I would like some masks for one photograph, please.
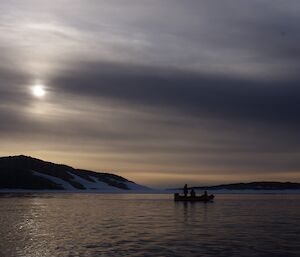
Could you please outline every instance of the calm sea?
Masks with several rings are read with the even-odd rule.
[[[174,202],[171,195],[136,195],[102,194],[26,194],[12,195],[2,194],[0,198],[0,257],[9,257],[104,256],[168,256],[172,257],[181,256],[224,256],[228,257],[237,256],[275,256],[285,257],[300,256],[300,195],[217,195],[214,203],[190,203]]]

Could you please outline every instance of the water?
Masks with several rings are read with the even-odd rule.
[[[173,202],[170,195],[67,194],[40,194],[20,195],[0,195],[0,257],[19,257],[110,256],[224,256],[228,257],[239,256],[280,256],[285,257],[300,256],[300,195],[217,195],[215,203],[191,203]]]

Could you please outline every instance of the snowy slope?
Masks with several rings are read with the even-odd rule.
[[[82,178],[74,174],[69,174],[73,177],[72,180],[77,182],[84,186],[86,192],[87,191],[109,192],[122,192],[126,191],[142,192],[150,192],[151,190],[150,188],[133,183],[128,181],[124,183],[128,188],[127,190],[126,189],[122,189],[115,187],[109,185],[104,182],[98,180],[97,177],[89,176],[89,178],[94,181],[93,182]],[[34,175],[42,177],[55,183],[59,185],[65,189],[63,190],[72,191],[81,191],[76,188],[69,183],[69,182],[62,179],[37,172],[34,171]]]
[[[120,176],[108,173],[101,173],[85,170],[75,169],[69,166],[47,162],[37,159],[25,156],[15,156],[11,157],[0,157],[0,191],[20,191],[25,190],[37,191],[41,190],[46,191],[53,190],[57,191],[104,192],[126,193],[133,192],[151,192],[152,189],[135,183]]]

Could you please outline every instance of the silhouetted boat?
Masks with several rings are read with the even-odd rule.
[[[214,195],[209,195],[193,196],[188,196],[180,195],[179,193],[175,193],[174,196],[174,200],[177,201],[183,201],[196,202],[200,201],[198,202],[208,202],[213,201],[214,197]]]

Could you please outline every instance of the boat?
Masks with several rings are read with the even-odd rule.
[[[179,193],[175,193],[174,196],[174,201],[178,201],[193,202],[209,202],[213,201],[214,197],[214,195],[209,195],[193,196],[188,196],[180,195]]]

